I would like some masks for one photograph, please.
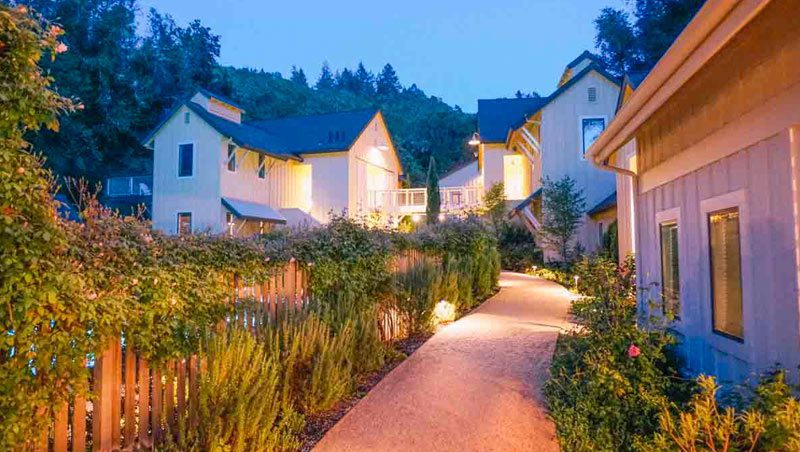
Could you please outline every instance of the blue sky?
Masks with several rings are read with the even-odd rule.
[[[565,65],[582,51],[594,47],[594,20],[603,6],[624,7],[625,0],[407,0],[399,1],[313,0],[140,0],[142,19],[150,7],[172,15],[181,26],[194,19],[199,19],[221,37],[222,48],[220,60],[221,64],[258,68],[288,74],[293,64],[303,68],[311,81],[316,80],[322,62],[326,59],[333,68],[354,67],[362,60],[368,69],[376,72],[388,61],[394,66],[404,86],[415,83],[428,94],[442,97],[446,102],[459,105],[466,111],[476,111],[478,98],[511,97],[516,90],[537,91],[544,96],[553,90]]]

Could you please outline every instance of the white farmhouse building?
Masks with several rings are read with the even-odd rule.
[[[374,109],[310,116],[258,121],[242,121],[244,111],[232,101],[202,89],[187,100],[176,105],[144,141],[154,152],[152,218],[155,228],[172,234],[196,231],[228,232],[237,235],[249,235],[268,229],[274,224],[311,225],[327,222],[330,213],[356,215],[370,211],[370,200],[377,193],[397,189],[402,169],[382,114]]]
[[[616,183],[614,175],[595,168],[586,157],[586,151],[615,115],[620,89],[619,81],[605,70],[593,53],[585,52],[566,66],[555,92],[545,97],[479,100],[478,116],[480,141],[477,166],[482,178],[482,185],[486,191],[495,183],[503,182],[507,199],[515,202],[511,213],[518,215],[533,232],[540,227],[538,207],[542,178],[559,179],[566,175],[575,180],[586,196],[587,214],[578,239],[586,250],[593,251],[600,245],[602,236],[616,217],[615,195]]]

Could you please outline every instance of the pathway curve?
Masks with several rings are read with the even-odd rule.
[[[566,315],[572,295],[564,288],[554,283],[526,275],[504,272],[500,279],[501,291],[469,315],[445,327],[382,380],[378,385],[326,434],[314,450],[322,451],[558,451],[553,424],[546,416],[541,388],[547,376],[559,329],[567,327]]]

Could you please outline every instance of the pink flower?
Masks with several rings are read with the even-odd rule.
[[[631,344],[628,349],[628,355],[630,358],[634,358],[638,357],[641,353],[641,351],[636,345],[632,344]]]
[[[67,45],[62,42],[60,42],[56,47],[55,51],[59,54],[67,52],[68,48]]]

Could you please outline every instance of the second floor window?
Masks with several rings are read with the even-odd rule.
[[[588,96],[588,102],[593,103],[597,101],[597,91],[596,87],[589,87],[587,92]]]
[[[258,178],[263,179],[265,179],[266,175],[266,156],[263,154],[258,154]]]
[[[603,131],[605,127],[605,118],[601,117],[594,118],[584,118],[581,120],[582,132],[581,130],[582,138],[582,157],[585,158],[586,152],[597,139]]]
[[[178,160],[178,177],[189,177],[193,176],[193,163],[194,151],[193,144],[189,143],[190,144],[183,144],[179,145]]]
[[[237,168],[237,164],[236,147],[234,144],[228,144],[227,151],[227,169],[232,172],[236,172]]]

